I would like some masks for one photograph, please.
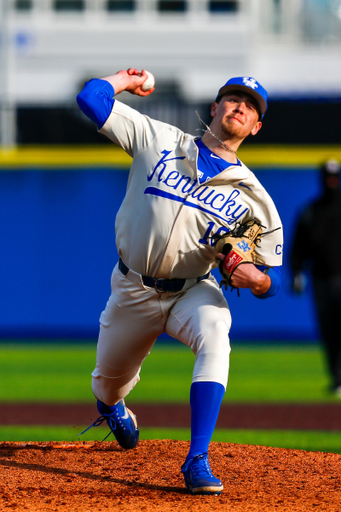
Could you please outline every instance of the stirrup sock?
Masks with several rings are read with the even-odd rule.
[[[222,384],[215,382],[196,382],[192,384],[190,392],[191,418],[191,443],[189,452],[186,460],[200,454],[207,452],[214,431],[225,389]]]

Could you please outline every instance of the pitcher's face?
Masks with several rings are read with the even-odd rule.
[[[211,125],[212,131],[218,136],[217,129],[223,138],[237,138],[242,140],[251,134],[254,135],[260,130],[262,124],[259,120],[259,109],[254,99],[249,95],[241,93],[231,93],[223,96],[219,102],[214,102],[211,110],[211,114],[213,118]]]

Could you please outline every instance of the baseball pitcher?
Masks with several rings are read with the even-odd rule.
[[[89,80],[77,98],[79,107],[97,126],[99,131],[125,150],[132,158],[127,190],[116,219],[116,240],[119,258],[111,277],[111,295],[101,315],[96,367],[92,374],[92,386],[100,416],[93,426],[106,421],[121,447],[128,449],[138,445],[139,431],[135,415],[126,407],[124,399],[138,382],[141,365],[160,335],[166,333],[192,349],[195,359],[190,395],[191,417],[191,441],[188,455],[182,467],[186,487],[192,494],[221,494],[223,483],[211,473],[208,457],[208,449],[227,384],[229,368],[231,314],[221,286],[250,289],[256,300],[273,296],[279,290],[283,240],[281,222],[273,201],[254,175],[237,157],[239,145],[248,135],[254,136],[261,129],[263,117],[267,109],[267,92],[253,77],[233,77],[219,90],[211,109],[212,120],[209,126],[202,122],[203,134],[201,138],[192,136],[171,125],[149,118],[119,101],[116,97],[123,91],[142,96],[152,95],[154,88],[144,91],[142,86],[148,77],[146,72],[130,68],[102,78]],[[221,283],[216,282],[210,271],[218,265],[222,275]]]

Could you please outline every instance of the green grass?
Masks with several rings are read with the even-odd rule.
[[[328,382],[322,350],[318,345],[258,345],[248,345],[236,345],[232,346],[230,378],[224,402],[237,403],[245,402],[262,403],[317,403],[338,401],[326,393]],[[0,355],[2,366],[0,374],[0,402],[94,403],[91,388],[91,373],[95,364],[96,342],[82,344],[66,343],[63,339],[61,343],[32,344],[24,343],[0,343]],[[158,342],[144,363],[141,373],[141,380],[128,397],[128,403],[161,403],[188,403],[194,357],[190,350],[180,344],[165,345]],[[225,430],[216,429],[213,441],[271,446],[341,453],[341,433],[332,432],[299,431]],[[108,432],[108,428],[93,429],[80,437],[76,436],[83,428],[65,427],[0,426],[0,440],[16,441],[81,440],[102,440]],[[189,440],[189,429],[162,429],[142,428],[141,439],[172,439]]]
[[[0,344],[0,356],[2,363],[2,369],[0,373],[0,402],[76,402],[80,403],[93,402],[93,397],[91,389],[91,373],[95,365],[95,359],[96,343],[80,345],[60,343],[53,344]]]
[[[232,402],[308,402],[335,401],[334,397],[327,393],[328,383],[328,376],[326,372],[323,354],[319,346],[313,345],[289,346],[240,346],[231,351],[230,376],[225,401]]]
[[[251,346],[238,345],[232,347],[229,383],[224,402],[329,402],[337,400],[326,393],[328,380],[320,347],[316,345],[287,346]],[[1,367],[0,378],[0,402],[46,402],[93,403],[91,387],[91,373],[95,365],[96,342],[92,344],[0,344]],[[179,344],[167,345],[157,343],[145,361],[141,373],[141,380],[129,396],[129,402],[169,402],[188,403],[194,357],[190,349]]]
[[[269,446],[278,448],[297,449],[312,451],[318,451],[341,454],[341,432],[311,431],[288,431],[280,430],[276,431],[260,430],[239,430],[217,429],[211,441],[218,442]],[[24,442],[47,441],[64,441],[68,442],[79,441],[101,441],[108,433],[108,428],[97,427],[79,437],[77,433],[81,432],[81,428],[69,427],[12,426],[8,427],[0,426],[0,441],[15,441]],[[190,441],[190,429],[167,429],[143,428],[140,436],[142,440],[152,439],[172,439]],[[107,441],[115,440],[112,434]]]

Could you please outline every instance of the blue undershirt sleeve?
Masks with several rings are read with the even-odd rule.
[[[263,294],[259,295],[253,295],[257,298],[261,299],[265,299],[273,296],[277,293],[280,288],[281,284],[281,272],[280,267],[272,267],[262,266],[256,265],[256,266],[261,272],[265,273],[269,276],[271,280],[271,284],[269,290]]]
[[[99,130],[101,129],[111,112],[115,101],[114,97],[115,95],[115,91],[112,85],[108,81],[100,79],[93,79],[85,83],[82,91],[77,95],[77,103],[84,114],[97,124]]]

